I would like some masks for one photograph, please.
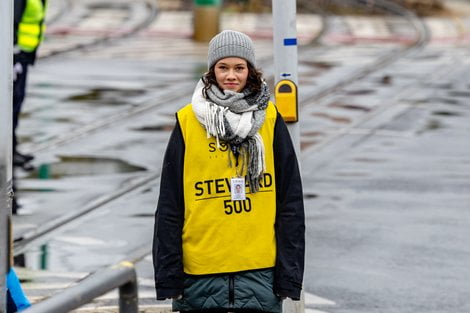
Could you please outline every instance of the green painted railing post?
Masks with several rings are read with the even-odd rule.
[[[38,169],[38,178],[41,179],[49,179],[50,177],[50,168],[49,164],[41,164]]]

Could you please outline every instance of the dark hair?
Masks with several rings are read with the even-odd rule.
[[[263,75],[261,71],[257,69],[249,62],[247,62],[248,72],[247,83],[244,89],[248,89],[255,94],[261,91],[261,87],[263,82]],[[217,83],[215,72],[215,64],[202,76],[202,80],[204,84],[203,95],[206,96],[209,89],[214,85],[220,88]]]

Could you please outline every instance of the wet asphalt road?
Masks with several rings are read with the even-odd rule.
[[[469,124],[470,54],[467,43],[436,41],[425,48],[321,101],[327,104],[319,110],[319,103],[311,103],[301,110],[302,167],[307,219],[307,250],[305,284],[307,309],[313,312],[469,312],[470,249],[466,241],[470,234],[470,155]],[[193,83],[205,68],[205,46],[189,43],[186,38],[151,37],[147,35],[41,62],[31,72],[30,89],[20,130],[24,150],[37,150],[36,173],[19,172],[19,195],[25,214],[14,218],[16,236],[46,225],[58,215],[78,211],[101,197],[153,174],[158,174],[170,129],[174,122],[173,113],[187,102]],[[153,215],[158,192],[158,179],[149,182],[84,217],[81,221],[60,229],[45,240],[31,244],[22,256],[28,269],[22,273],[32,281],[25,284],[28,295],[34,300],[63,288],[76,278],[96,269],[139,254],[141,247],[150,247],[153,228]],[[326,46],[300,53],[301,96],[362,66],[383,53],[399,47],[399,43],[359,43],[348,47],[332,39]],[[120,110],[130,110],[155,102],[159,105],[57,146],[47,145],[48,141],[71,133],[92,123],[105,120]],[[154,304],[151,259],[147,257],[138,263],[142,303]],[[264,58],[269,59],[271,43],[259,38],[255,43]],[[348,23],[339,21],[337,30],[347,29]],[[334,103],[351,108],[346,114]],[[307,66],[310,58],[317,62],[314,67]],[[363,113],[378,112],[363,120]],[[273,70],[267,60],[265,73]],[[384,77],[391,77],[390,81],[384,84]],[[70,273],[65,280],[60,273]],[[464,25],[469,25],[468,19],[462,19]],[[312,299],[312,294],[325,300]],[[143,52],[156,51],[152,56]]]
[[[329,146],[304,156],[302,163],[307,196],[308,238],[306,281],[306,290],[337,303],[319,308],[327,312],[466,312],[470,309],[468,298],[470,293],[469,276],[470,248],[466,240],[470,234],[470,148],[468,119],[469,115],[468,96],[470,64],[462,58],[449,63],[451,54],[468,56],[468,51],[443,51],[438,48],[429,69],[441,62],[448,68],[447,75],[442,74],[437,82],[421,81],[400,99],[393,100],[394,106],[356,128],[355,133],[340,137]],[[408,87],[421,61],[417,58],[409,58],[387,70],[399,85],[400,75],[406,78]],[[406,76],[402,68],[408,68]],[[368,130],[379,125],[373,132]]]

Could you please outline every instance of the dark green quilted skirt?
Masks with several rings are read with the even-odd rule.
[[[177,300],[173,300],[173,311],[207,310],[224,309],[236,311],[243,310],[251,310],[280,313],[282,310],[282,300],[273,293],[273,284],[274,276],[273,269],[264,269],[230,274],[210,275],[201,276],[189,275],[185,277],[183,298]]]

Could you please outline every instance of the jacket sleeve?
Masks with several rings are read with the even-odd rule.
[[[6,284],[7,288],[7,312],[18,312],[27,308],[31,306],[31,305],[24,292],[18,277],[16,273],[12,267],[7,274]]]
[[[154,236],[153,245],[153,257],[156,291],[158,300],[177,297],[183,293],[183,280],[184,276],[182,258],[182,231],[184,218],[183,171],[184,154],[185,148],[180,126],[177,122],[171,135],[169,141],[165,154],[162,168],[159,198],[156,211],[155,218]]]
[[[275,126],[274,141],[273,145],[275,165],[276,189],[276,218],[275,227],[277,246],[277,252],[275,270],[274,293],[282,297],[288,297],[294,300],[299,300],[302,286],[304,267],[305,243],[305,221],[302,186],[300,173],[296,156],[290,136],[286,126],[282,118],[278,113]]]

